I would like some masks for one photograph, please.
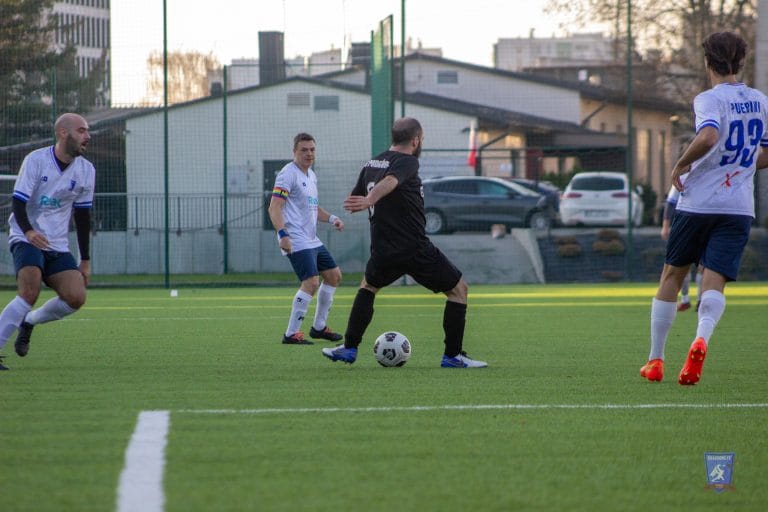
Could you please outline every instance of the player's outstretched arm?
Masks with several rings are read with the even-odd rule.
[[[370,190],[366,196],[360,196],[350,195],[344,202],[344,209],[351,213],[361,211],[372,207],[381,199],[393,191],[399,183],[396,177],[392,175],[387,175]]]

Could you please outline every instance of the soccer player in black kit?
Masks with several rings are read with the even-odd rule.
[[[462,349],[467,305],[467,285],[460,272],[439,249],[434,246],[426,235],[422,184],[418,172],[424,131],[419,122],[412,118],[400,118],[392,126],[392,147],[366,163],[351,194],[344,202],[344,208],[351,213],[368,209],[371,233],[371,254],[366,266],[365,274],[352,306],[343,345],[322,349],[323,355],[334,361],[352,363],[356,360],[358,347],[374,313],[373,303],[377,292],[407,274],[420,284],[436,293],[444,293],[447,297],[443,318],[445,350],[440,366],[447,368],[484,368],[488,363],[471,359]]]

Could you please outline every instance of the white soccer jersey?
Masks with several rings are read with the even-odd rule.
[[[696,132],[710,125],[719,131],[719,141],[707,154],[692,164],[677,206],[678,210],[696,213],[747,215],[754,217],[754,178],[757,155],[761,147],[768,147],[768,99],[764,94],[741,83],[722,83],[698,95],[694,101]]]
[[[30,152],[23,160],[15,186],[13,197],[25,202],[29,221],[35,230],[45,235],[49,242],[50,250],[61,252],[69,252],[69,226],[73,208],[91,208],[94,194],[95,176],[94,166],[83,157],[76,157],[65,170],[61,171],[55,159],[53,145]],[[13,212],[9,219],[9,244],[28,241],[18,225]]]
[[[291,240],[292,251],[296,252],[307,249],[319,247],[323,244],[317,235],[317,216],[319,204],[316,175],[311,167],[305,175],[295,162],[290,162],[277,175],[272,195],[287,200],[282,211],[286,230],[290,236]]]

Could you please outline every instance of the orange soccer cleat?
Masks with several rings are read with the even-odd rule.
[[[700,379],[703,366],[706,355],[707,347],[706,343],[703,338],[697,338],[692,344],[690,348],[684,365],[679,375],[678,382],[681,385],[695,385]]]
[[[664,361],[661,359],[654,359],[647,362],[640,370],[640,376],[650,381],[655,381],[660,382],[663,378],[663,373]]]
[[[679,312],[683,312],[691,308],[691,306],[690,302],[679,302],[676,309]]]

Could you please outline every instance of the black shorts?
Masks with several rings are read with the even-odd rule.
[[[736,280],[741,257],[748,241],[752,220],[750,216],[722,214],[695,214],[677,211],[673,217],[666,252],[665,263],[677,267],[682,267],[695,263],[699,264],[724,276],[728,282]]]
[[[462,274],[438,248],[430,243],[426,247],[406,260],[401,260],[389,257],[384,257],[373,253],[366,266],[365,275],[366,282],[376,288],[382,288],[391,284],[406,274],[411,276],[416,282],[435,293],[444,293],[453,289],[460,281]]]

